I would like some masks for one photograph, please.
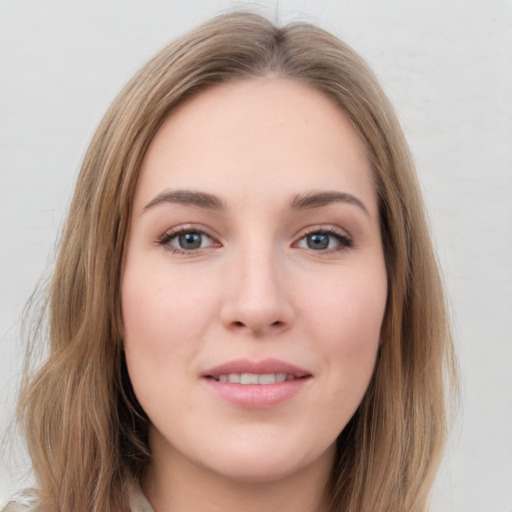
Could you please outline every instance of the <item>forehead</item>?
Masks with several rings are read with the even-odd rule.
[[[289,80],[261,78],[222,84],[208,89],[184,102],[171,113],[154,138],[145,157],[136,193],[136,203],[145,200],[167,188],[198,188],[226,198],[228,204],[233,193],[244,196],[259,194],[262,198],[274,195],[300,193],[305,189],[318,190],[336,189],[362,196],[373,203],[374,190],[371,170],[361,142],[351,123],[340,108],[328,97],[309,86]]]

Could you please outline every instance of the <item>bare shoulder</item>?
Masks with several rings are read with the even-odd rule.
[[[26,489],[15,494],[0,510],[0,512],[34,512],[37,510],[38,502],[38,492],[34,489]]]

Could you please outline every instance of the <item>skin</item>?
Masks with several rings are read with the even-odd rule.
[[[361,402],[374,370],[387,294],[387,281],[380,233],[376,193],[369,163],[351,123],[331,100],[306,85],[280,79],[253,79],[213,87],[175,108],[151,143],[136,190],[122,281],[122,303],[128,371],[138,399],[151,420],[150,441],[153,457],[142,485],[156,511],[320,511],[328,509],[325,487],[333,462],[335,441]],[[238,406],[211,391],[203,375],[208,369],[234,359],[258,361],[275,358],[306,369],[310,376],[295,395],[273,406],[255,408]],[[325,191],[346,195],[291,207],[292,200]],[[213,194],[224,205],[199,203],[181,190]],[[202,243],[200,249],[183,248],[176,231],[194,235]]]

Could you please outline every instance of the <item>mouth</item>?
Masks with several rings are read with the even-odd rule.
[[[287,362],[275,359],[268,359],[260,361],[240,360],[242,359],[228,362],[215,367],[203,373],[202,377],[212,379],[218,382],[227,383],[233,383],[245,385],[266,385],[286,382],[311,377],[311,373],[304,369]]]
[[[216,377],[212,376],[206,377],[213,379],[218,382],[227,383],[233,383],[245,385],[267,385],[286,382],[308,377],[306,375],[302,376],[296,376],[292,374],[280,373],[267,373],[263,374],[249,373],[230,373],[228,374],[221,374]]]
[[[246,408],[263,408],[275,406],[282,402],[286,401],[302,391],[313,377],[312,373],[304,369],[280,360],[269,359],[257,362],[245,360],[237,360],[226,363],[211,369],[201,374],[202,379],[215,394],[234,405]]]

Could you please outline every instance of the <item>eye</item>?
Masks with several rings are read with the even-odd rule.
[[[301,238],[296,245],[297,247],[304,248],[316,251],[326,251],[333,250],[333,251],[353,246],[352,240],[345,235],[333,229],[327,230],[318,230],[312,231]]]
[[[182,229],[178,230],[170,230],[158,241],[159,245],[165,246],[174,252],[181,253],[189,253],[209,247],[220,245],[211,238],[208,234],[203,231],[194,229]]]

